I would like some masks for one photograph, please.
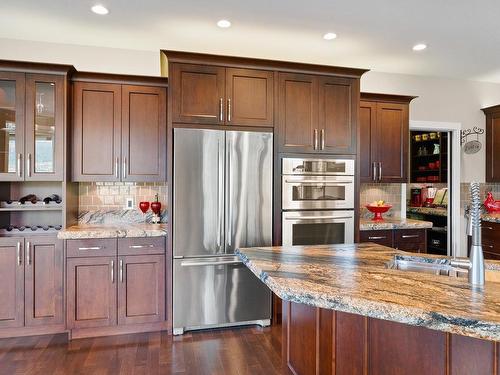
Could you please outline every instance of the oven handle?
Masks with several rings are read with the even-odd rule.
[[[285,217],[285,220],[309,220],[328,219],[353,219],[353,216],[295,216],[293,217]]]
[[[290,180],[286,179],[284,183],[301,184],[328,184],[332,185],[339,184],[351,184],[354,182],[352,181],[347,181],[337,180],[333,181],[323,180]]]

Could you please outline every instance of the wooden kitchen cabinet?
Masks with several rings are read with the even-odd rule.
[[[118,309],[118,324],[123,325],[131,324],[160,322],[165,320],[165,272],[164,265],[165,263],[163,255],[132,255],[119,257]]]
[[[271,127],[274,125],[274,75],[273,71],[224,67],[217,66],[175,63],[171,65],[170,84],[172,92],[172,106],[173,110],[172,121],[178,123],[224,125],[257,126]]]
[[[21,327],[24,325],[24,261],[23,257],[24,249],[24,239],[21,237],[9,237],[0,239],[0,310],[0,329],[6,328]]]
[[[485,135],[486,143],[486,182],[500,182],[500,104],[495,106],[482,109],[486,116],[486,137]]]
[[[117,320],[117,292],[116,283],[117,279],[116,268],[116,257],[89,257],[87,258],[71,258],[67,260],[67,325],[69,329],[104,327],[115,325]]]
[[[360,231],[360,242],[371,242],[405,251],[419,253],[427,253],[427,229],[395,229],[393,230],[364,230]]]
[[[166,80],[159,78],[149,78],[143,83],[139,78],[129,77],[124,81],[122,76],[91,74],[80,74],[73,76],[73,156],[72,181],[107,181],[160,182],[166,180],[166,129],[167,125],[166,114]],[[127,81],[136,84],[125,84]]]
[[[6,94],[0,97],[0,131],[0,181],[62,181],[64,176],[64,153],[66,118],[67,76],[72,67],[62,65],[57,67],[46,64],[36,64],[4,62],[0,64],[0,90]],[[4,69],[12,69],[16,72],[1,71]],[[42,72],[51,72],[46,74]]]
[[[383,94],[361,93],[360,112],[360,182],[370,182],[403,183],[408,181],[409,118],[409,103],[415,97]]]
[[[62,241],[50,236],[33,236],[25,239],[25,325],[30,327],[37,326],[64,324],[64,258]]]

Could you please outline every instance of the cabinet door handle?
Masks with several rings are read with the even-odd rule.
[[[32,243],[28,242],[26,244],[26,261],[27,265],[31,265],[31,244]]]
[[[119,264],[119,274],[120,282],[124,283],[123,282],[123,261],[124,260],[120,259]]]
[[[388,237],[384,236],[371,236],[367,238],[370,240],[376,240],[385,239]]]
[[[219,121],[222,122],[223,122],[223,98],[220,98],[219,101]]]
[[[19,153],[18,155],[17,162],[18,176],[21,177],[22,177],[22,154]]]
[[[493,227],[487,226],[482,227],[485,229],[492,230],[493,230]]]
[[[313,146],[314,150],[317,150],[318,148],[318,130],[316,129],[314,129],[314,134],[313,132],[314,137],[313,141],[314,145]]]
[[[378,162],[378,181],[381,181],[382,179],[382,162]]]
[[[115,163],[115,178],[118,179],[119,179],[119,159],[117,156]]]
[[[83,251],[94,250],[100,250],[103,248],[98,246],[94,246],[92,247],[80,247],[77,249]]]
[[[17,262],[18,266],[21,266],[22,264],[21,247],[21,243],[19,242],[17,242],[16,248]]]
[[[321,140],[321,150],[324,150],[325,146],[325,130],[323,129],[322,128],[320,132]]]
[[[27,176],[30,177],[31,177],[31,155],[29,152],[26,159],[26,168]]]
[[[372,162],[372,178],[373,182],[376,182],[377,180],[377,171],[376,162]]]
[[[231,100],[229,97],[228,102],[228,112],[227,116],[228,122],[231,122],[232,112]]]
[[[125,156],[123,159],[123,168],[122,175],[123,173],[123,178],[124,180],[127,176],[127,159]]]
[[[421,236],[418,235],[403,235],[401,236],[403,239],[410,238],[417,238]]]
[[[111,260],[111,266],[110,270],[111,282],[114,283],[114,260]]]

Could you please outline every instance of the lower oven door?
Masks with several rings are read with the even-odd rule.
[[[340,210],[338,211],[293,211],[283,212],[282,217],[282,246],[299,245],[345,244],[354,242],[354,210]]]

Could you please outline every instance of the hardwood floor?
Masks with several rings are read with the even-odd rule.
[[[170,336],[165,333],[150,333],[75,340],[68,342],[66,335],[53,335],[6,339],[0,340],[0,374],[35,374],[39,375],[82,374],[102,375],[113,374],[187,374],[202,375],[206,374],[223,375],[263,374],[270,375],[281,373],[281,326],[267,328],[253,327],[218,330],[190,333],[177,337]]]

